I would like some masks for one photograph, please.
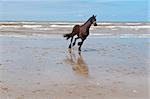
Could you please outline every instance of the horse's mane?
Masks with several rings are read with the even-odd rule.
[[[91,17],[82,25],[85,25],[88,21],[92,19],[92,17]]]

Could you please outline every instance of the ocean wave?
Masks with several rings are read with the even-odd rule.
[[[18,25],[0,25],[0,28],[20,28],[20,26]]]
[[[65,28],[67,29],[69,28],[73,28],[74,25],[79,24],[80,24],[80,25],[84,23],[76,22],[0,22],[0,29],[6,29],[7,31],[7,28],[12,28],[16,29],[14,28],[21,29],[28,29],[41,30],[45,31],[43,30],[53,30],[59,28],[57,29],[61,28]],[[134,30],[143,29],[150,29],[150,23],[108,23],[102,22],[104,23],[98,23],[97,22],[98,26],[91,26],[90,30],[101,29],[109,29],[113,30],[124,29],[136,29]]]
[[[119,38],[117,37],[122,38],[150,38],[150,34],[109,34],[105,33],[103,34],[93,33],[95,34],[91,34],[91,36],[98,37],[112,37]]]
[[[75,25],[50,25],[49,27],[40,25],[21,25],[23,26],[19,25],[12,25],[14,26],[10,25],[11,26],[7,25],[1,25],[0,28],[29,28],[33,29],[38,28],[43,28],[43,31],[45,29],[46,30],[47,29],[48,31],[48,28],[71,28]],[[134,29],[150,29],[150,26],[101,26],[103,25],[99,26],[101,25],[94,27],[96,26],[93,26],[91,27],[92,31],[93,29],[106,28],[111,29],[115,28],[119,28]]]
[[[51,30],[56,30],[53,28],[33,28],[31,29],[38,30],[42,30],[40,31],[44,30],[42,31]]]
[[[90,37],[99,38],[150,38],[150,34],[111,34],[103,33],[105,34],[100,34],[96,33],[98,34],[94,33],[96,34],[90,34],[89,39]],[[20,34],[22,35],[16,34],[2,34],[4,35],[0,34],[0,37],[11,37],[24,38],[28,38],[30,37],[34,38],[32,37],[37,38],[58,38],[58,37],[63,39],[62,36],[63,35],[49,34],[37,34],[27,35],[23,34],[25,35]]]
[[[101,25],[95,27],[93,26],[91,27],[96,28],[111,28],[109,29],[116,28],[121,28],[134,29],[136,28],[141,29],[150,29],[150,24],[149,26],[147,25],[143,26],[145,25],[141,26],[122,26],[124,25],[120,26],[114,26],[116,25],[112,26],[101,26],[103,25],[99,26]]]
[[[73,27],[75,25],[59,25],[53,24],[55,25],[50,25],[50,27]]]
[[[34,34],[30,35],[20,34],[22,35],[16,34],[9,34],[1,35],[0,33],[0,37],[6,37],[19,38],[36,38],[34,39],[43,38],[59,38],[57,37],[61,38],[63,36],[61,35],[55,35],[49,34],[51,35],[47,34]]]
[[[27,28],[38,28],[43,26],[41,25],[22,25],[22,27]]]

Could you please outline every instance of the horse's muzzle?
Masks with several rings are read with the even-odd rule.
[[[93,25],[96,26],[97,26],[96,20],[94,23],[93,21]]]
[[[97,26],[97,23],[95,23],[94,26]]]

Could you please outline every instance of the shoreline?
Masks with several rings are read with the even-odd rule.
[[[109,34],[91,34],[87,37],[90,38],[150,38],[150,34],[121,34],[117,35]],[[22,38],[38,38],[36,39],[41,38],[56,38],[60,37],[63,38],[63,34],[33,34],[29,35],[23,34],[11,34],[7,33],[9,34],[0,34],[0,37],[7,37]]]
[[[80,21],[0,21],[0,26],[3,25],[9,26],[9,25],[13,26],[14,25],[54,25],[52,24],[57,25],[71,25],[82,24],[85,22],[83,21],[84,22]],[[150,26],[150,22],[97,22],[98,26],[121,26],[119,25],[126,26],[144,26],[142,25],[146,26]]]

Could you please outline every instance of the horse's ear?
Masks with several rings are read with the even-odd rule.
[[[92,17],[96,17],[94,15],[94,13]]]

